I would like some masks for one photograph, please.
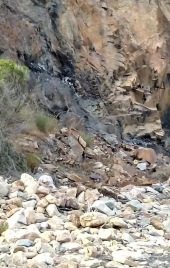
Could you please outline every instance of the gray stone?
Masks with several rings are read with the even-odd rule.
[[[116,209],[112,210],[105,204],[105,201],[99,200],[98,200],[94,202],[92,206],[92,208],[94,208],[103,213],[104,213],[109,216],[112,216],[116,214]]]
[[[142,171],[146,170],[147,168],[147,163],[145,162],[143,163],[139,163],[137,166],[137,168],[141,170]]]
[[[134,211],[138,211],[142,209],[142,204],[137,200],[132,200],[128,202],[127,205],[128,206],[130,206]]]
[[[99,200],[103,202],[112,210],[116,207],[115,206],[116,200],[113,198],[108,199],[104,198],[100,198]]]
[[[23,246],[28,247],[32,246],[33,242],[31,240],[27,239],[19,239],[21,240],[17,240],[16,243],[17,246]]]
[[[26,208],[30,207],[35,208],[35,206],[37,202],[37,201],[33,199],[34,200],[27,201],[22,203],[23,207]]]
[[[9,228],[17,228],[24,224],[25,226],[27,223],[27,222],[26,218],[24,214],[24,210],[23,208],[21,209],[12,215],[7,221],[9,225]]]
[[[122,236],[122,240],[126,241],[130,243],[136,241],[127,233],[123,233]]]

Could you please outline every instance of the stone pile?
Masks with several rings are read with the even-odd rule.
[[[122,267],[126,268],[131,267],[158,267],[159,263],[162,257],[161,267],[168,267],[168,261],[170,245],[170,200],[168,199],[169,187],[169,180],[164,184],[157,184],[152,186],[141,186],[129,185],[121,188],[119,196],[119,200],[105,196],[95,189],[82,185],[72,187],[63,185],[57,188],[54,184],[53,179],[50,175],[46,174],[37,175],[34,177],[28,174],[24,173],[21,178],[11,183],[1,177],[0,184],[0,267],[17,267],[30,268],[34,267],[51,268],[55,267],[62,268],[70,267],[73,268],[83,267],[100,268]]]

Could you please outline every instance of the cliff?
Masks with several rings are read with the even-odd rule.
[[[163,139],[164,135],[164,130],[168,130],[169,125],[170,85],[170,67],[169,63],[170,45],[170,10],[168,1],[148,0],[144,1],[132,0],[117,1],[81,0],[18,0],[14,1],[6,0],[0,0],[0,28],[1,32],[0,47],[1,58],[10,58],[28,66],[32,72],[32,79],[29,89],[34,90],[35,80],[39,79],[42,92],[48,98],[43,102],[44,96],[39,97],[42,101],[54,114],[67,109],[73,114],[82,115],[73,95],[77,94],[84,110],[88,112],[93,118],[97,118],[105,124],[113,125],[112,132],[117,134],[116,128],[122,126],[124,135],[129,134],[133,136],[144,136]],[[69,83],[74,87],[73,91],[68,93],[68,88],[60,90]],[[49,95],[54,97],[50,99]]]

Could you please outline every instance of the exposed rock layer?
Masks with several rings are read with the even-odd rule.
[[[90,0],[86,1],[80,0],[75,1],[71,0],[17,0],[13,3],[9,0],[0,0],[0,25],[1,33],[0,48],[1,58],[12,58],[25,64],[43,81],[40,86],[44,94],[40,97],[42,104],[47,106],[50,111],[57,113],[65,110],[85,117],[85,113],[75,105],[79,102],[89,111],[92,116],[96,116],[114,127],[107,132],[118,134],[115,130],[118,126],[117,119],[125,134],[129,133],[137,136],[149,135],[153,138],[162,138],[164,134],[160,119],[162,115],[164,128],[168,127],[168,113],[164,114],[170,104],[169,92],[170,68],[169,64],[170,42],[169,32],[170,12],[168,1],[156,0],[139,1],[135,0],[100,1]],[[75,99],[75,91],[68,86],[68,76],[78,95],[86,98]],[[60,81],[61,77],[65,77],[65,83]],[[33,80],[29,88],[34,89]],[[67,89],[61,89],[64,84]]]

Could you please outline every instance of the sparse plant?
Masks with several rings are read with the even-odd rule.
[[[41,164],[41,160],[39,156],[35,154],[31,153],[30,153],[26,155],[27,166],[29,167],[32,172],[34,172],[37,167],[38,169],[40,162]]]
[[[16,115],[23,106],[27,100],[28,94],[26,90],[26,82],[28,81],[29,75],[29,69],[25,66],[21,66],[12,61],[8,60],[0,59],[0,111],[1,129],[4,129],[4,126],[8,124],[9,122],[13,122],[16,118]]]
[[[8,222],[3,220],[0,220],[0,235],[4,232],[9,228]]]
[[[14,169],[18,171],[27,171],[27,166],[26,161],[24,155],[16,151],[8,139],[7,131],[9,127],[9,125],[17,119],[16,115],[25,102],[28,94],[26,90],[26,83],[29,77],[29,70],[26,66],[21,66],[10,60],[0,59],[0,120],[1,124],[0,125],[0,170],[4,171],[5,170],[9,170]]]
[[[0,139],[0,170],[2,171],[7,170],[9,171],[13,169],[14,170],[21,171],[23,172],[28,170],[26,160],[24,155],[20,153],[15,150],[10,142],[6,139],[2,133],[1,132]]]
[[[25,105],[22,107],[21,108],[18,114],[18,119],[22,121],[31,122],[33,121],[34,113],[35,112],[31,109],[30,105]]]
[[[43,112],[39,112],[35,117],[35,122],[36,126],[41,132],[46,133],[51,132],[49,131],[54,131],[56,128],[56,122],[55,118],[51,117],[47,115]]]
[[[82,131],[81,130],[80,135],[85,142],[86,142],[86,146],[89,147],[91,147],[93,144],[93,140],[94,142],[93,138],[94,137],[92,137],[88,134]]]

